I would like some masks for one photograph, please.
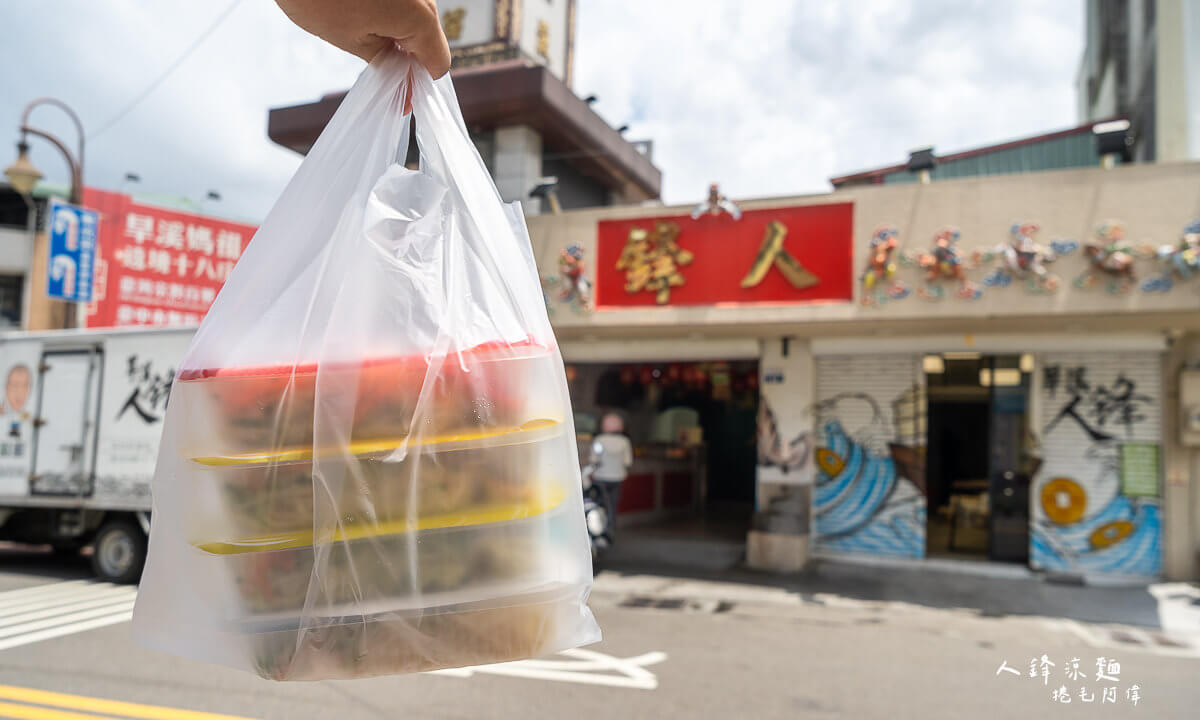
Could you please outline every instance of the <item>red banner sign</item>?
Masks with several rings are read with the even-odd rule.
[[[853,203],[838,203],[745,211],[737,221],[726,212],[716,215],[655,217],[598,222],[596,294],[598,308],[655,305],[765,304],[852,300],[853,290]]]
[[[252,226],[201,215],[134,203],[129,195],[91,189],[84,192],[84,204],[101,212],[96,271],[95,301],[88,306],[87,327],[139,326],[186,326],[199,324],[256,229]]]

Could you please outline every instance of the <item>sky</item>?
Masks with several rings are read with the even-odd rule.
[[[663,170],[663,200],[669,204],[697,202],[715,180],[733,199],[827,192],[829,177],[904,161],[912,148],[929,145],[944,153],[1077,125],[1074,81],[1082,49],[1084,0],[941,0],[829,2],[825,0],[578,0],[575,92],[600,97],[594,107],[611,125],[629,124],[628,138],[654,140],[654,162]],[[0,0],[0,138],[16,138],[21,110],[30,99],[49,95],[65,101],[79,113],[87,131],[85,181],[89,186],[192,199],[208,213],[257,223],[264,217],[302,158],[272,143],[266,136],[268,108],[308,102],[351,86],[364,63],[294,28],[271,0],[241,0],[217,27],[157,89],[114,124],[110,123],[231,5],[231,0]],[[32,161],[53,181],[67,182],[67,168],[55,149],[35,138]],[[35,109],[31,122],[74,144],[74,130],[57,109]],[[0,164],[7,166],[16,153],[0,144]],[[210,189],[221,194],[221,201],[204,200]],[[124,181],[127,172],[141,176],[137,184]]]

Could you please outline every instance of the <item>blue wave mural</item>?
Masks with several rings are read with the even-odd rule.
[[[825,446],[817,450],[818,471],[815,504],[817,545],[824,550],[890,555],[920,558],[924,553],[925,508],[922,495],[913,482],[898,475],[895,462],[891,456],[871,453],[869,448],[849,437],[839,422],[831,421],[824,426]]]
[[[1031,551],[1034,566],[1054,571],[1083,571],[1145,576],[1155,576],[1161,573],[1161,508],[1157,499],[1127,497],[1118,495],[1094,515],[1069,525],[1060,525],[1047,520],[1039,522],[1031,528]]]

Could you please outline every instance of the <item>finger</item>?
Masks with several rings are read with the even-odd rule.
[[[451,63],[450,49],[435,8],[427,13],[418,13],[407,18],[407,22],[402,26],[396,25],[393,37],[402,50],[416,58],[427,70],[434,79],[441,77],[449,70]]]
[[[447,41],[440,25],[436,24],[435,30],[422,33],[411,39],[407,45],[409,50],[426,69],[434,79],[438,79],[449,71],[451,64],[451,56]]]
[[[392,41],[389,39],[373,35],[363,38],[348,46],[342,48],[369,63],[380,52],[392,45]]]

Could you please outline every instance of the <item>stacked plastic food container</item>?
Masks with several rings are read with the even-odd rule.
[[[581,599],[591,579],[579,517],[576,457],[558,375],[563,371],[557,351],[532,343],[497,343],[452,353],[305,366],[234,368],[183,372],[170,400],[189,432],[179,434],[177,484],[187,509],[185,537],[199,576],[214,581],[231,611],[221,620],[262,676],[277,679],[353,677],[466,665],[532,656],[559,647],[561,637],[578,632]]]

